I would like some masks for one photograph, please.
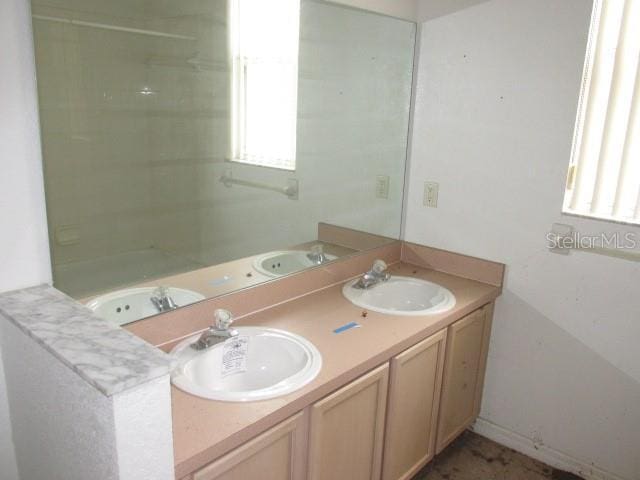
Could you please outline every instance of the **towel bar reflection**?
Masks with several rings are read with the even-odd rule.
[[[37,20],[47,21],[59,23],[63,23],[77,26],[108,30],[159,37],[194,41],[198,39],[195,37],[150,30],[113,25],[67,18],[33,14],[32,17]]]
[[[291,178],[287,180],[287,185],[284,187],[279,187],[259,182],[237,179],[233,178],[228,172],[220,177],[220,181],[227,187],[229,188],[233,185],[237,185],[272,191],[283,194],[292,200],[298,200],[298,193],[299,189],[298,184],[298,180]]]

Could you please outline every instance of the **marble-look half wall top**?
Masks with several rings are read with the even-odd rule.
[[[49,285],[43,285],[0,294],[0,314],[40,344],[90,384],[107,396],[113,395],[167,374],[169,370],[170,360],[168,355],[119,327],[111,325],[94,315],[86,308]]]

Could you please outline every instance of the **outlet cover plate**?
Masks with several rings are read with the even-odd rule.
[[[424,187],[423,202],[424,206],[433,208],[437,208],[438,202],[439,184],[435,182],[425,182]]]

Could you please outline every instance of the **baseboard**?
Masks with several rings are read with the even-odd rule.
[[[544,445],[535,444],[533,440],[504,428],[479,417],[469,429],[476,433],[555,468],[576,474],[587,480],[629,480],[601,469],[595,466]]]

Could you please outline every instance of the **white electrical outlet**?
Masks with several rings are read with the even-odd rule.
[[[425,182],[424,187],[424,191],[423,202],[424,206],[433,208],[437,208],[438,200],[439,184],[435,182]]]
[[[389,194],[390,176],[380,175],[376,177],[376,198],[388,199]]]

